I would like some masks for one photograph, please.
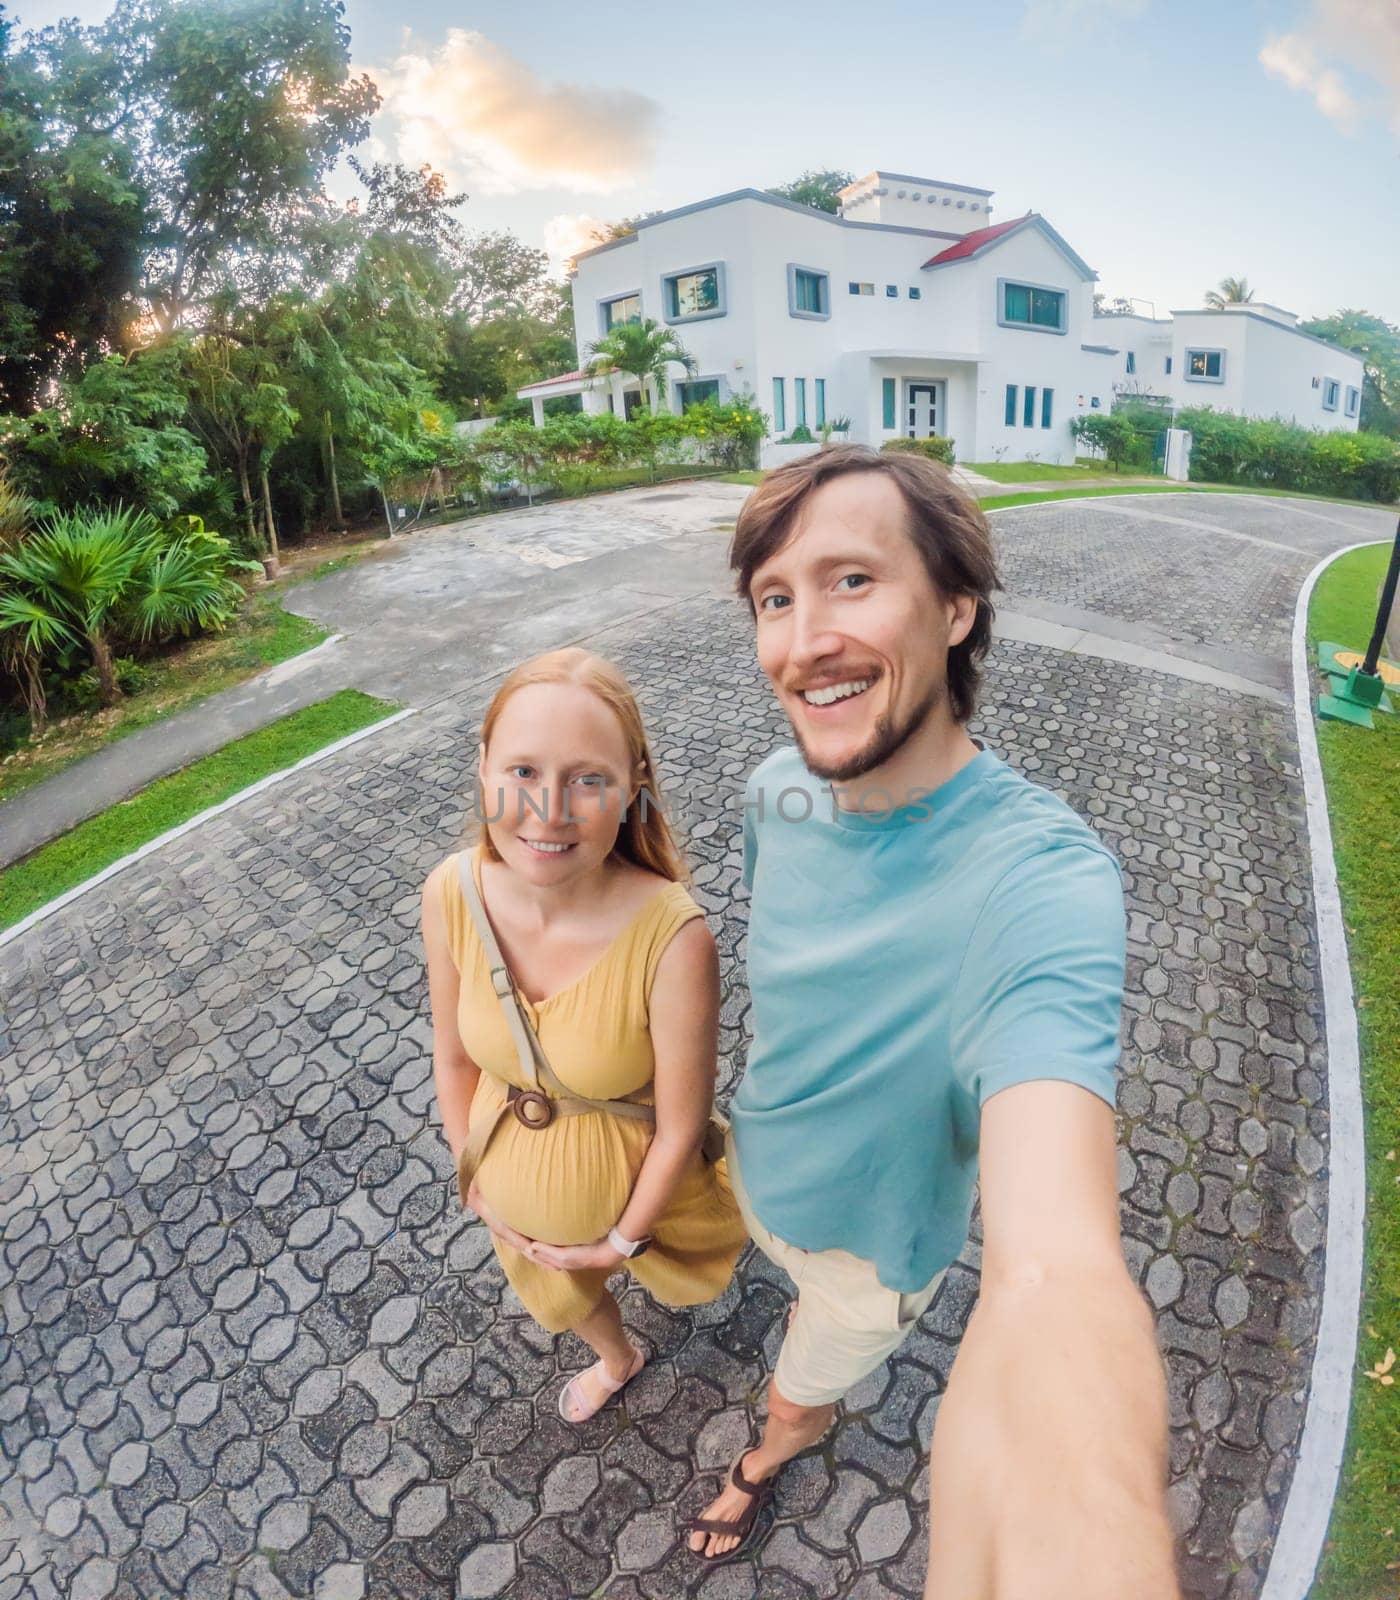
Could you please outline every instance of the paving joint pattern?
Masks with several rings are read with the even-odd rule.
[[[460,838],[476,728],[492,685],[482,682],[191,831],[0,951],[0,1600],[110,1596],[575,1598],[919,1596],[927,1537],[927,1441],[978,1283],[978,1225],[935,1301],[896,1357],[850,1396],[826,1442],[782,1475],[773,1534],[753,1561],[707,1572],[678,1547],[676,1521],[700,1509],[755,1420],[789,1294],[782,1274],[751,1252],[720,1301],[678,1314],[628,1289],[623,1314],[656,1354],[620,1404],[573,1431],[553,1413],[558,1384],[585,1361],[579,1341],[542,1334],[507,1289],[481,1227],[458,1212],[433,1100],[417,907],[422,877]],[[1011,639],[995,647],[976,733],[1087,816],[1122,860],[1130,916],[1118,1173],[1127,1261],[1153,1307],[1170,1377],[1172,1507],[1189,1596],[1258,1596],[1293,1465],[1320,1308],[1328,1154],[1327,1070],[1296,739],[1284,709],[1169,674]],[[637,684],[722,955],[722,1096],[742,1071],[750,1005],[742,976],[746,910],[739,869],[743,780],[786,733],[752,660],[751,622],[714,574],[684,599],[596,635]],[[1190,531],[1082,515],[1071,504],[995,522],[1015,588],[1068,605],[1135,613],[1268,652],[1287,617],[1230,608],[1284,600],[1292,571],[1221,574]],[[1269,507],[1304,570],[1342,536]],[[1120,570],[1151,586],[1155,612]]]

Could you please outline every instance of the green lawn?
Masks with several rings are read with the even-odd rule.
[[[111,709],[77,714],[52,722],[44,737],[26,742],[0,762],[0,802],[20,792],[80,758],[206,696],[232,686],[271,666],[309,650],[328,636],[326,630],[310,620],[282,609],[280,588],[252,591],[239,615],[224,632],[196,638],[145,664],[152,680],[139,694],[125,698]]]
[[[1400,715],[1377,715],[1374,732],[1323,720],[1317,726],[1357,1006],[1366,1122],[1367,1242],[1358,1356],[1346,1455],[1326,1547],[1310,1600],[1377,1600],[1398,1592],[1394,1564],[1400,1560],[1400,1381],[1388,1385],[1368,1376],[1392,1349],[1398,1357],[1390,1376],[1400,1375],[1400,1063]],[[1364,650],[1370,634],[1389,546],[1366,547],[1339,559],[1321,576],[1311,602],[1307,626],[1310,645],[1324,638]]]
[[[0,927],[8,927],[143,844],[254,783],[353,732],[392,714],[396,707],[355,690],[345,690],[271,724],[154,783],[127,800],[94,817],[0,873]]]
[[[1011,484],[1044,481],[1077,481],[1087,479],[1095,480],[1117,476],[1107,463],[1060,465],[1028,461],[1004,462],[958,463],[969,471],[974,472],[1000,483]],[[1129,478],[1153,475],[1137,469],[1130,469],[1122,475]]]

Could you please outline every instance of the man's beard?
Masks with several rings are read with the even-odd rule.
[[[888,762],[923,726],[946,694],[946,684],[933,687],[923,701],[900,726],[895,726],[887,712],[878,718],[870,740],[863,748],[836,764],[819,764],[809,751],[795,722],[790,721],[805,765],[814,776],[832,782],[846,782],[862,776]]]

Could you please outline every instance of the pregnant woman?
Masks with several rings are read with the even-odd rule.
[[[505,680],[483,719],[479,771],[482,825],[476,846],[439,864],[423,887],[423,923],[432,1009],[435,1088],[464,1203],[487,1225],[506,1277],[529,1311],[550,1332],[575,1331],[599,1359],[563,1387],[558,1406],[565,1421],[583,1423],[640,1371],[646,1356],[628,1337],[606,1279],[625,1268],[659,1300],[676,1307],[712,1299],[724,1289],[747,1237],[711,1127],[719,988],[716,950],[702,912],[684,887],[688,874],[660,806],[652,758],[634,695],[615,666],[581,649],[565,649],[528,661]]]

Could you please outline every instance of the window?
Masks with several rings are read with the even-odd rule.
[[[676,386],[676,396],[680,411],[684,412],[688,407],[706,401],[719,401],[721,397],[720,388],[720,380],[716,378],[709,378],[679,382]]]
[[[723,272],[722,263],[713,263],[664,276],[662,280],[665,319],[670,323],[725,315]]]
[[[824,272],[790,263],[787,268],[789,314],[795,317],[811,319],[825,319],[830,316],[829,275]]]
[[[782,377],[774,377],[773,382],[773,424],[775,434],[781,434],[786,431],[785,381]]]
[[[883,378],[882,383],[882,428],[893,430],[896,426],[896,384],[894,378]]]
[[[910,286],[908,292],[908,297],[912,300],[917,300],[921,299],[921,288],[917,286]]]
[[[820,377],[815,380],[815,425],[820,428],[826,424],[825,380]]]
[[[794,400],[795,422],[796,426],[806,426],[807,421],[806,402],[806,380],[800,377],[794,379]]]
[[[1350,418],[1358,416],[1360,393],[1358,388],[1349,385],[1346,390],[1345,407],[1345,415]]]
[[[600,319],[602,331],[604,335],[614,327],[630,322],[635,322],[641,320],[641,300],[639,291],[605,300],[600,301]]]
[[[623,392],[623,409],[624,419],[630,420],[643,403],[641,390],[630,389]]]
[[[1035,409],[1036,387],[1027,385],[1024,390],[1023,426],[1033,427],[1035,422]]]
[[[1023,284],[998,279],[999,325],[1031,329],[1062,334],[1067,331],[1066,308],[1066,295],[1064,291],[1043,286]]]
[[[1188,349],[1186,353],[1187,366],[1185,376],[1188,381],[1224,383],[1223,368],[1224,352],[1220,350]]]
[[[854,295],[874,295],[874,286],[872,282],[863,282],[851,281],[849,285],[849,294]]]
[[[1045,387],[1042,391],[1041,422],[1041,427],[1046,430],[1052,426],[1052,412],[1053,390]]]
[[[1170,355],[1165,358],[1165,374],[1169,376],[1172,374],[1173,364],[1173,359]]]
[[[886,296],[889,298],[898,298],[898,290],[897,285],[891,284],[886,285]]]
[[[1126,357],[1126,373],[1130,375],[1135,374],[1136,370],[1135,356],[1135,352],[1129,350]]]
[[[1016,385],[1008,384],[1006,388],[1005,409],[1005,425],[1014,426],[1016,422],[1018,389]]]
[[[1324,383],[1322,404],[1324,409],[1334,412],[1337,408],[1340,384],[1337,379],[1327,378]]]

